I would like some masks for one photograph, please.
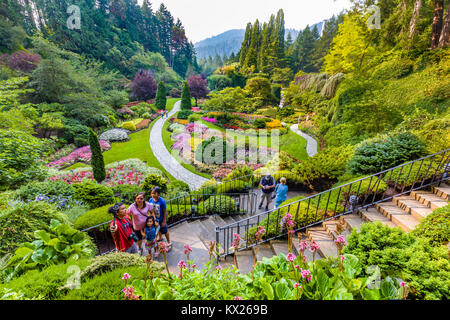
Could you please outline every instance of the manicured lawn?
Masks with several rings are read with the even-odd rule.
[[[285,152],[299,160],[304,160],[308,158],[306,150],[307,141],[303,138],[295,133],[289,130],[287,134],[280,136],[280,150]]]

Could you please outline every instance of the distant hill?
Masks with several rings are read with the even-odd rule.
[[[220,34],[195,43],[194,46],[197,53],[197,59],[206,58],[210,56],[215,57],[217,53],[222,57],[225,53],[228,57],[233,51],[235,54],[240,50],[243,39],[244,41],[245,29],[232,29]],[[286,29],[286,38],[289,32],[293,40],[297,38],[299,31],[294,29]],[[322,29],[322,22],[316,24],[319,31]],[[312,28],[315,26],[313,24]]]

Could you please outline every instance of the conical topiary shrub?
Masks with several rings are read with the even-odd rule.
[[[191,96],[189,86],[187,81],[183,81],[182,88],[181,105],[181,109],[184,110],[191,110],[192,106],[191,101]]]
[[[93,172],[94,179],[100,183],[105,179],[106,175],[105,166],[103,157],[99,141],[95,132],[91,128],[89,131],[89,142],[91,153],[91,164]]]
[[[158,109],[159,110],[165,110],[166,108],[166,104],[167,100],[166,95],[166,88],[165,83],[161,81],[162,82],[159,82],[155,100],[155,105]]]

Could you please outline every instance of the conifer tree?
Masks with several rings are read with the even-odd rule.
[[[244,40],[242,43],[240,51],[239,62],[240,65],[243,66],[245,61],[248,50],[249,50],[251,37],[252,31],[252,24],[248,22],[245,33]]]
[[[99,183],[101,183],[105,179],[106,175],[105,166],[103,157],[100,144],[96,133],[91,129],[89,129],[89,137],[88,137],[91,153],[91,164],[93,172],[94,179]]]
[[[166,108],[166,104],[167,100],[166,95],[167,95],[166,91],[166,87],[164,82],[160,81],[158,84],[157,93],[156,91],[155,105],[158,109],[159,110],[165,110]]]
[[[183,81],[182,86],[181,105],[181,109],[184,110],[191,110],[192,106],[191,101],[191,96],[189,86],[187,81]]]

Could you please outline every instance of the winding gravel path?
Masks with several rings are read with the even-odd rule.
[[[153,126],[150,135],[150,146],[155,156],[162,166],[174,177],[178,180],[186,182],[191,189],[191,191],[199,189],[203,183],[207,181],[207,179],[201,176],[195,174],[183,167],[171,154],[164,144],[162,137],[162,132],[165,121],[180,110],[181,100],[176,102],[173,108],[169,113],[167,118],[159,118]]]
[[[307,140],[307,145],[306,150],[309,157],[313,157],[314,155],[318,153],[318,145],[316,140],[312,137],[304,133],[300,130],[298,128],[298,124],[295,124],[290,127],[290,128],[293,132],[299,135],[305,139]]]

